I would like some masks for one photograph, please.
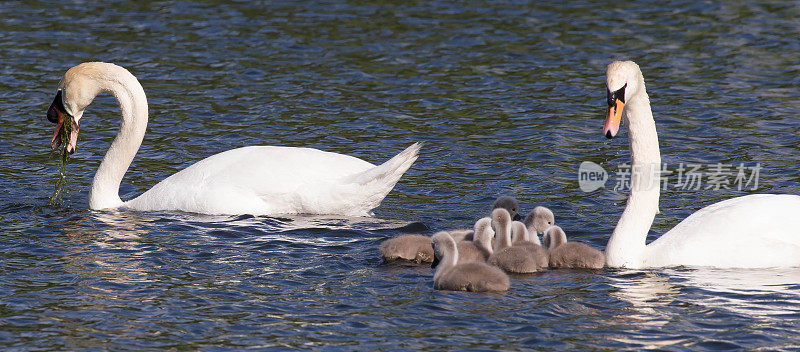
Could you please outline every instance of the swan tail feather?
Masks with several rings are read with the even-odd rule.
[[[398,154],[382,164],[362,172],[349,176],[346,182],[366,185],[377,181],[388,188],[387,192],[392,189],[402,176],[418,158],[418,153],[423,143],[417,141]]]
[[[401,177],[411,166],[417,159],[422,143],[416,142],[392,158],[382,164],[364,171],[348,177],[345,182],[352,185],[356,185],[362,195],[361,204],[364,209],[373,209],[379,205],[385,197],[394,187]]]

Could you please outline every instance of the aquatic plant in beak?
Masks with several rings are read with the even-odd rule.
[[[57,124],[55,133],[51,141],[51,148],[54,150],[58,149],[60,157],[61,164],[58,178],[56,179],[54,191],[47,205],[59,205],[63,204],[63,196],[67,183],[65,170],[69,160],[69,154],[73,153],[76,140],[77,140],[77,129],[73,129],[73,124],[74,118],[67,113],[63,107],[62,94],[60,89],[47,112],[47,119]],[[74,132],[75,141],[71,140]]]
[[[47,119],[51,122],[56,124],[56,129],[51,141],[51,148],[55,149],[62,145],[65,145],[65,151],[70,154],[75,151],[79,129],[79,120],[80,116],[77,117],[67,112],[64,103],[63,95],[63,90],[59,89],[47,112]]]
[[[71,129],[71,119],[66,119],[66,121],[57,132],[57,136],[59,141],[60,147],[58,147],[61,164],[58,177],[55,183],[54,191],[47,205],[59,205],[63,204],[63,195],[67,185],[66,172],[66,166],[69,160],[69,153],[67,151],[68,142]]]

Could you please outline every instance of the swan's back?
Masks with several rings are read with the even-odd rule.
[[[800,196],[792,195],[755,194],[726,200],[708,206],[690,215],[669,231],[648,245],[644,257],[644,267],[682,265],[699,266],[752,268],[800,266],[800,217],[797,212],[800,207]]]
[[[380,255],[384,262],[399,260],[411,261],[416,263],[429,262],[433,262],[433,250],[431,246],[430,237],[421,235],[415,235],[403,235],[388,239],[381,243],[379,247]]]
[[[378,206],[400,177],[416,158],[419,144],[414,144],[380,167],[351,156],[307,148],[268,146],[252,146],[230,150],[208,157],[165,179],[143,194],[127,203],[128,207],[147,210],[175,210],[211,214],[238,214],[247,213],[256,215],[289,213],[336,214],[359,216],[370,216],[370,210]]]

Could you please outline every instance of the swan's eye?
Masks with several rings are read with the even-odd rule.
[[[623,87],[616,91],[612,92],[607,88],[607,102],[609,107],[615,106],[616,102],[617,98],[618,99],[623,103],[625,103],[625,89],[627,86],[627,82]]]

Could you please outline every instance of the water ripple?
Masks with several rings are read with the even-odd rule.
[[[292,349],[333,350],[584,350],[653,349],[676,350],[741,349],[793,350],[799,347],[800,281],[797,270],[742,271],[697,269],[592,272],[561,270],[514,277],[509,293],[475,294],[433,291],[430,267],[381,263],[376,249],[383,240],[404,233],[425,233],[470,226],[499,194],[516,194],[525,212],[540,204],[551,207],[570,236],[602,249],[624,205],[626,194],[603,189],[583,194],[576,185],[576,167],[586,159],[610,168],[629,160],[626,132],[610,143],[600,136],[604,101],[603,72],[610,59],[630,58],[642,65],[656,118],[665,163],[761,163],[759,192],[800,193],[799,158],[800,66],[795,55],[800,47],[799,7],[785,2],[662,3],[457,3],[442,1],[394,4],[377,3],[137,2],[58,3],[17,1],[0,4],[0,109],[3,113],[0,209],[4,240],[0,246],[0,337],[7,349],[268,350]],[[310,146],[381,162],[417,140],[426,142],[421,157],[377,210],[377,218],[210,216],[172,212],[98,212],[85,210],[93,173],[118,128],[118,109],[112,97],[100,95],[86,112],[78,149],[68,167],[69,187],[63,207],[46,206],[59,162],[46,148],[54,127],[43,119],[61,74],[70,66],[89,60],[111,61],[126,67],[140,79],[150,100],[148,134],[121,187],[122,199],[133,198],[160,180],[207,155],[246,145]],[[652,240],[699,207],[750,191],[668,190],[661,195],[661,212],[648,237]]]

